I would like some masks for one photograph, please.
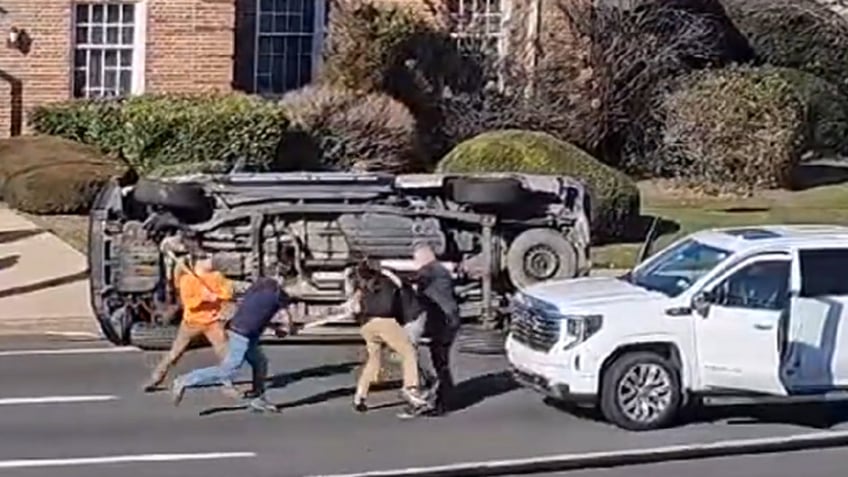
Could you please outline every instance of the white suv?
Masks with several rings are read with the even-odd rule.
[[[848,399],[848,332],[845,306],[848,302],[848,227],[821,225],[783,225],[701,231],[679,240],[619,278],[585,278],[545,282],[529,287],[514,298],[511,331],[505,347],[517,381],[557,400],[582,401],[598,405],[605,418],[624,429],[647,430],[669,425],[688,402],[718,403],[773,402]]]

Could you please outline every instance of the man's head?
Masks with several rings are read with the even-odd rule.
[[[435,261],[436,261],[436,256],[432,247],[427,242],[419,242],[413,245],[413,260],[417,268],[423,267]]]

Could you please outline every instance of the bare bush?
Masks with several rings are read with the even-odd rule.
[[[415,119],[403,104],[387,95],[379,93],[362,93],[329,86],[312,85],[288,94],[280,101],[292,123],[291,130],[282,143],[283,155],[305,156],[286,163],[311,162],[306,156],[317,156],[321,164],[330,169],[399,172],[419,171],[424,167]]]

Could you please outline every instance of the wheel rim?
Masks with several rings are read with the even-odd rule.
[[[672,400],[672,381],[668,372],[661,366],[654,364],[637,364],[629,369],[620,382],[617,388],[616,395],[619,406],[623,413],[632,421],[644,424],[656,421],[668,410]]]
[[[559,266],[559,261],[556,252],[549,247],[542,245],[538,245],[529,249],[525,255],[524,260],[524,267],[527,274],[535,280],[543,280],[551,278],[556,272]]]

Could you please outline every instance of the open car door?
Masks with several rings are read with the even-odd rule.
[[[793,394],[824,393],[848,388],[848,334],[845,324],[848,317],[848,248],[830,247],[800,248],[793,251],[790,307],[783,346],[783,380]]]

